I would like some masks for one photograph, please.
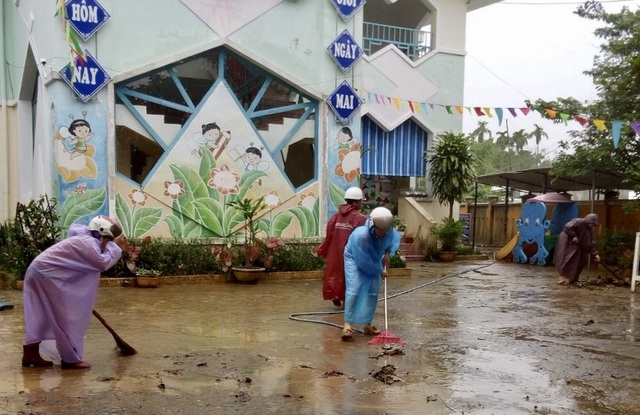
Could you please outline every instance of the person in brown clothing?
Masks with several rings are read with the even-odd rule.
[[[559,235],[555,249],[554,258],[555,267],[559,275],[558,284],[565,285],[572,284],[578,281],[579,277],[587,262],[590,255],[594,257],[594,262],[600,262],[600,258],[596,249],[595,243],[593,239],[593,228],[600,224],[597,214],[590,213],[583,218],[576,218],[568,222],[564,227],[563,231]]]

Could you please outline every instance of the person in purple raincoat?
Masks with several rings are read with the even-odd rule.
[[[358,227],[351,233],[344,251],[344,264],[346,284],[344,319],[344,324],[341,338],[346,341],[351,340],[353,335],[353,324],[362,325],[363,334],[376,335],[380,333],[378,329],[372,323],[375,313],[380,288],[381,278],[386,278],[386,268],[389,264],[390,256],[394,254],[399,247],[401,238],[397,230],[393,226],[394,219],[392,213],[384,207],[378,207],[372,210],[364,226]]]
[[[558,284],[563,285],[573,284],[578,281],[580,275],[587,262],[590,255],[594,257],[594,262],[600,262],[600,258],[596,249],[595,243],[593,239],[593,228],[599,224],[599,217],[595,214],[591,213],[582,218],[575,218],[568,222],[564,227],[558,238],[555,249],[554,256],[554,264],[559,276]]]
[[[88,226],[76,224],[71,225],[68,237],[45,250],[34,259],[26,271],[23,294],[25,323],[25,344],[23,348],[22,366],[27,367],[45,367],[52,366],[53,362],[43,359],[40,354],[40,345],[42,341],[53,340],[59,353],[62,369],[89,369],[91,365],[83,361],[84,337],[88,327],[98,289],[100,274],[115,265],[122,255],[122,247],[126,243],[120,226],[107,216],[97,216],[91,220]]]

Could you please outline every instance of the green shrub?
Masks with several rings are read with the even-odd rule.
[[[635,240],[635,234],[629,231],[614,231],[606,230],[603,234],[602,238],[598,241],[597,248],[602,261],[605,263],[621,269],[631,269],[632,265]]]
[[[7,272],[17,279],[22,280],[29,265],[38,254],[47,248],[56,243],[59,238],[61,230],[57,225],[58,217],[55,210],[56,199],[49,200],[46,196],[41,196],[38,201],[32,201],[25,205],[18,202],[16,210],[16,217],[0,224],[0,270]]]
[[[406,262],[401,256],[396,253],[396,254],[390,257],[390,261],[389,268],[406,268]]]
[[[303,243],[287,242],[286,244],[275,251],[273,255],[273,260],[271,270],[276,271],[307,271],[324,269],[325,263],[324,258],[314,256],[313,252],[316,245],[311,243]]]

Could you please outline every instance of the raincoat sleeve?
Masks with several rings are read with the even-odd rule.
[[[84,225],[72,224],[69,230],[69,238],[75,238],[76,242],[73,244],[77,246],[78,262],[85,264],[81,268],[86,267],[90,270],[95,270],[103,272],[115,265],[122,255],[122,250],[115,242],[111,241],[106,244],[104,252],[100,250],[100,240],[94,238],[91,233],[88,227]]]
[[[333,239],[334,234],[335,224],[337,220],[337,214],[334,214],[330,219],[327,225],[327,231],[326,238],[320,246],[316,248],[316,252],[318,256],[325,257],[327,256],[329,248]]]

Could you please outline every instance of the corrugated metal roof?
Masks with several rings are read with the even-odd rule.
[[[588,190],[592,188],[609,190],[612,189],[631,190],[637,183],[627,182],[625,177],[614,171],[593,170],[583,175],[570,177],[568,176],[555,176],[550,173],[551,168],[539,168],[505,173],[499,173],[477,177],[476,182],[494,186],[508,187],[519,190],[528,191],[533,193],[562,192]]]

